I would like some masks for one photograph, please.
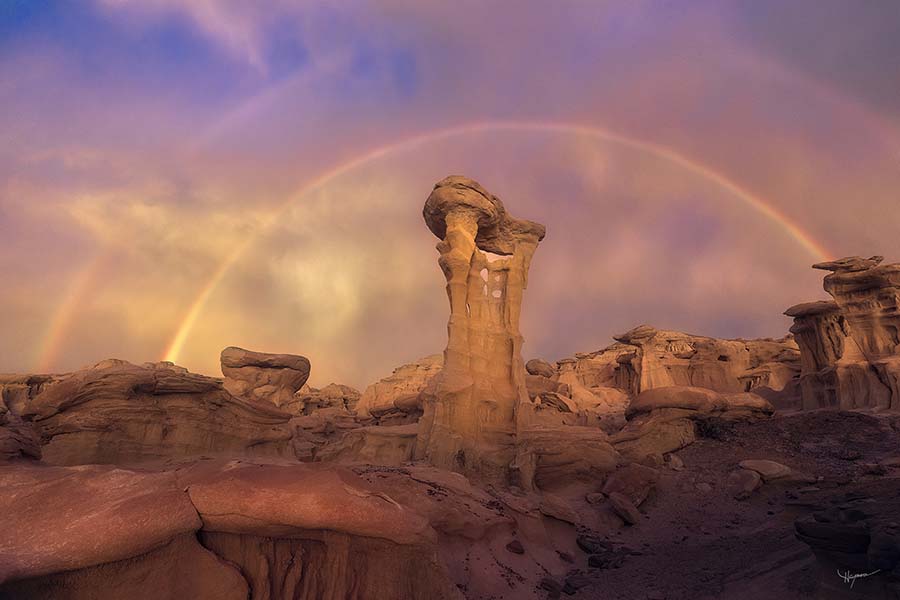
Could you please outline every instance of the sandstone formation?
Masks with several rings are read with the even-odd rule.
[[[834,300],[800,304],[788,309],[785,314],[794,318],[793,332],[799,344],[802,360],[801,388],[803,408],[810,409],[827,407],[889,409],[900,409],[900,279],[900,264],[881,265],[882,257],[868,258],[850,257],[831,262],[816,264],[814,268],[831,271],[824,279],[824,287]]]
[[[747,340],[725,340],[659,329],[646,325],[642,325],[616,337],[618,342],[598,352],[577,354],[574,358],[564,359],[557,363],[560,372],[570,371],[587,388],[617,388],[632,396],[657,387],[680,386],[702,387],[723,393],[751,391],[786,409],[799,401],[797,385],[800,368],[799,348],[792,338]]]
[[[437,466],[461,471],[492,480],[507,481],[516,456],[516,437],[526,406],[530,406],[524,381],[525,371],[521,350],[523,340],[518,328],[522,301],[532,257],[545,232],[543,225],[510,217],[501,201],[476,182],[463,177],[453,176],[438,182],[425,203],[423,214],[427,226],[438,238],[439,264],[447,280],[450,314],[443,369],[436,379],[435,388],[426,398],[416,455]]]
[[[696,439],[698,422],[705,422],[709,419],[717,419],[726,421],[753,420],[770,416],[774,411],[772,405],[762,397],[746,392],[730,394],[722,394],[709,389],[683,386],[671,386],[651,389],[639,394],[627,409],[628,425],[609,439],[615,447],[625,458],[638,461],[650,456],[660,456],[687,446]]]
[[[290,417],[270,404],[239,399],[228,393],[219,380],[190,373],[169,363],[148,364],[140,366],[117,360],[107,360],[87,369],[70,374],[47,386],[20,409],[20,416],[33,424],[42,441],[43,460],[51,464],[63,465],[95,463],[112,463],[119,464],[214,455],[251,455],[292,456]]]
[[[417,421],[422,413],[422,401],[421,394],[443,367],[443,356],[439,354],[428,356],[409,364],[396,368],[391,375],[367,387],[357,405],[356,409],[361,418],[372,417],[379,423],[390,424],[403,424]]]
[[[292,403],[294,394],[302,388],[311,373],[309,360],[301,356],[285,354],[270,354],[251,351],[236,347],[228,347],[221,352],[221,364],[222,372],[225,377],[225,389],[235,396],[249,400],[267,401],[278,407]]]
[[[100,466],[57,468],[19,465],[0,468],[0,510],[6,519],[29,524],[27,531],[4,526],[0,539],[0,596],[20,598],[157,598],[168,600],[187,598],[247,598],[251,589],[255,598],[456,598],[460,597],[436,551],[436,533],[425,511],[398,502],[354,472],[315,469],[304,466],[231,465],[200,465],[179,473],[142,473]]]
[[[298,415],[308,415],[326,408],[334,408],[351,413],[356,412],[356,408],[361,396],[359,391],[347,385],[332,383],[320,389],[316,389],[305,385],[293,395],[293,400],[281,404],[279,408]]]

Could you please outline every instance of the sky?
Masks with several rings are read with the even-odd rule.
[[[716,337],[781,337],[788,330],[787,306],[825,297],[814,262],[842,256],[879,254],[900,261],[900,4],[894,0],[715,0],[514,1],[326,0],[247,2],[238,0],[0,0],[0,372],[65,372],[114,356],[138,363],[170,359],[196,372],[219,375],[219,351],[228,345],[309,356],[314,386],[337,381],[363,388],[401,364],[444,349],[449,308],[432,236],[420,213],[433,184],[448,174],[470,175],[502,199],[512,215],[541,222],[549,229],[534,258],[522,316],[525,358],[556,359],[605,347],[613,336],[642,323]]]

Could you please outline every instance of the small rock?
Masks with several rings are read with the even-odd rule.
[[[738,469],[729,473],[729,482],[734,498],[741,500],[748,498],[754,491],[762,485],[762,479],[759,473],[755,471],[746,469]]]
[[[606,498],[605,494],[598,492],[593,492],[585,495],[585,499],[588,504],[595,505],[600,504],[604,502]]]
[[[631,525],[635,525],[640,522],[642,515],[631,501],[623,495],[614,491],[609,496],[610,505],[615,513],[622,518],[625,523]]]
[[[540,512],[547,516],[566,522],[573,524],[577,524],[580,520],[577,514],[568,502],[557,496],[550,494],[544,494],[539,507]]]
[[[613,493],[618,493],[628,498],[630,502],[636,506],[640,506],[647,498],[654,488],[659,479],[659,473],[655,469],[635,463],[631,463],[617,470],[609,476],[603,486],[602,491],[608,496]]]
[[[666,463],[669,468],[676,471],[682,471],[685,467],[683,460],[678,456],[674,454],[668,454],[666,458]]]
[[[648,467],[653,468],[658,468],[662,467],[666,463],[662,455],[657,453],[646,455],[641,461],[641,464]]]
[[[563,591],[570,595],[574,594],[577,590],[590,585],[591,579],[588,575],[582,574],[573,574],[566,578]],[[566,591],[567,588],[572,591]]]
[[[697,490],[704,493],[708,493],[712,491],[712,486],[708,483],[704,482],[700,482],[695,486]]]
[[[769,481],[785,477],[791,474],[791,469],[783,464],[768,460],[762,459],[757,459],[753,460],[745,460],[740,462],[739,466],[745,469],[756,471],[765,481]]]
[[[519,540],[512,540],[506,545],[506,549],[510,552],[516,554],[524,554],[524,548]]]
[[[539,587],[547,591],[550,598],[559,598],[562,590],[562,585],[554,579],[548,577],[544,577],[539,583]]]
[[[608,550],[612,548],[612,545],[605,541],[595,536],[587,535],[580,535],[576,537],[576,543],[581,550],[588,554],[592,554]]]
[[[589,556],[588,563],[589,567],[601,569],[609,569],[621,567],[625,560],[626,554],[612,550]]]
[[[887,474],[888,468],[883,464],[866,463],[862,465],[863,473],[867,475],[882,476]]]
[[[562,551],[557,551],[559,558],[564,562],[571,564],[575,562],[574,557],[570,554],[566,552]]]

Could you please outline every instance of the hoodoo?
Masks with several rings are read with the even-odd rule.
[[[521,352],[523,340],[519,330],[519,319],[532,256],[545,234],[544,225],[511,217],[500,200],[475,181],[461,176],[450,176],[438,182],[425,203],[423,214],[427,226],[441,240],[437,245],[440,266],[446,278],[450,309],[444,367],[425,403],[416,453],[433,464],[490,480],[506,480],[512,475],[511,466],[515,461],[518,421],[530,405],[525,383],[525,370]]]

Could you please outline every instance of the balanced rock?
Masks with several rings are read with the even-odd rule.
[[[531,359],[525,363],[525,367],[528,374],[542,377],[551,378],[557,373],[554,367],[547,362],[541,359]]]
[[[271,354],[251,351],[236,347],[228,347],[221,352],[221,364],[222,372],[225,377],[225,389],[235,396],[248,399],[268,401],[278,407],[292,402],[294,394],[306,383],[310,373],[310,364],[308,359],[302,356],[286,354]]]

